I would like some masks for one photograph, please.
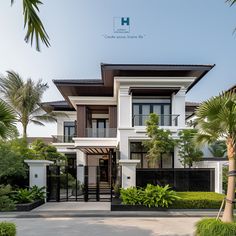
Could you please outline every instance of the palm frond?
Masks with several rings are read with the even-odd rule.
[[[236,3],[236,0],[226,0],[226,3],[227,1],[230,5],[231,6]]]
[[[45,122],[56,122],[57,121],[56,117],[52,116],[49,114],[44,114],[42,115],[34,116],[33,119],[34,120]]]
[[[31,122],[36,125],[43,126],[45,126],[43,123],[37,120],[31,119]]]
[[[196,118],[197,125],[199,132],[196,136],[195,141],[200,144],[205,143],[211,143],[215,141],[219,138],[231,136],[235,141],[236,137],[236,95],[230,91],[226,93],[222,93],[218,96],[212,98],[202,103],[199,107],[196,112],[197,120]]]
[[[50,46],[49,37],[45,29],[43,24],[38,15],[39,11],[39,7],[42,3],[41,1],[37,0],[23,0],[23,4],[24,24],[24,28],[28,28],[25,36],[25,40],[27,43],[30,42],[32,47],[34,40],[35,42],[37,51],[40,51],[40,42],[41,42],[48,47]],[[11,0],[11,4],[13,4],[15,0]]]
[[[15,112],[7,105],[8,104],[1,99],[0,100],[0,137],[4,139],[11,137],[13,137],[17,135],[17,129],[15,125],[16,121],[17,121]]]

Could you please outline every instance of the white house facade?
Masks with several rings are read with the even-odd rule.
[[[100,167],[100,181],[107,182],[112,185],[119,175],[122,187],[136,186],[137,175],[137,170],[155,169],[156,171],[169,170],[175,170],[183,168],[179,160],[178,151],[176,146],[171,154],[163,154],[161,160],[157,161],[154,166],[150,166],[146,154],[147,150],[142,146],[142,141],[147,139],[145,123],[150,113],[157,113],[160,119],[159,124],[161,128],[170,130],[174,139],[177,137],[179,131],[186,128],[186,111],[189,112],[186,108],[186,103],[185,99],[186,95],[215,65],[157,65],[115,64],[101,64],[101,72],[102,78],[98,80],[54,80],[55,84],[65,99],[64,101],[44,103],[45,110],[49,107],[56,112],[64,112],[68,116],[58,116],[57,123],[57,136],[54,137],[53,144],[60,152],[65,153],[68,157],[68,161],[71,165],[80,166],[89,166]],[[220,178],[218,170],[219,166],[211,164],[210,168],[214,168],[218,172],[214,177],[215,191],[221,192],[219,184]],[[82,183],[84,173],[76,173]],[[202,163],[198,168],[210,167]]]

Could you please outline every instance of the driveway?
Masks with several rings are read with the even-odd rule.
[[[75,217],[73,218],[9,218],[5,220],[15,222],[17,226],[17,236],[54,236],[126,236],[124,235],[133,236],[182,236],[187,236],[194,235],[194,225],[200,218],[183,217],[185,218],[178,217],[164,218],[126,218],[128,217],[120,218],[93,218]],[[0,220],[4,221],[4,219]]]

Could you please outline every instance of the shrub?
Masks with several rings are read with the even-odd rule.
[[[5,184],[5,185],[9,184],[12,186],[16,185],[20,185],[20,183],[24,182],[27,177],[27,168],[24,162],[24,160],[22,156],[18,152],[14,150],[10,142],[1,142],[0,145],[0,183]]]
[[[231,236],[236,235],[236,223],[225,223],[219,220],[213,219],[203,219],[196,223],[196,235],[199,236]]]
[[[177,196],[175,191],[171,190],[170,189],[169,185],[166,185],[165,187],[150,185],[152,184],[148,184],[144,191],[143,197],[144,195],[143,204],[144,205],[150,207],[167,207],[173,203],[176,199],[179,199],[179,197]]]
[[[216,209],[220,208],[220,206],[224,197],[226,197],[222,194],[220,194],[213,192],[177,192],[177,196],[181,197],[175,201],[172,205],[171,208],[180,209]]]
[[[19,190],[15,192],[15,193],[12,197],[12,198],[15,202],[20,204],[29,203],[33,202],[34,200],[33,196],[31,191],[27,189],[19,189]]]
[[[15,209],[15,205],[14,201],[8,196],[11,194],[12,190],[10,185],[5,186],[1,185],[0,186],[0,211],[8,211],[13,210]]]
[[[122,202],[122,204],[129,205],[144,205],[150,207],[169,207],[175,200],[179,198],[173,190],[170,190],[170,188],[167,184],[165,187],[158,186],[154,186],[150,184],[148,184],[145,189],[132,187],[130,188],[125,189],[121,189],[120,191]]]
[[[6,222],[0,222],[0,236],[15,236],[16,234],[16,227],[14,223]]]
[[[122,204],[129,205],[140,205],[142,204],[144,199],[143,198],[144,193],[143,189],[134,187],[129,187],[131,188],[123,189],[123,187],[120,191],[120,196],[122,200]]]
[[[47,188],[43,187],[39,188],[40,187],[34,186],[30,188],[30,190],[33,200],[44,200],[46,196],[45,195],[45,189]]]

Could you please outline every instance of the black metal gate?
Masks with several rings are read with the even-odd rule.
[[[74,167],[70,166],[59,166],[53,165],[47,167],[47,200],[50,201],[105,201],[111,201],[112,195],[112,178],[110,173],[108,178],[104,182],[104,178],[101,178],[101,166],[78,166]]]

